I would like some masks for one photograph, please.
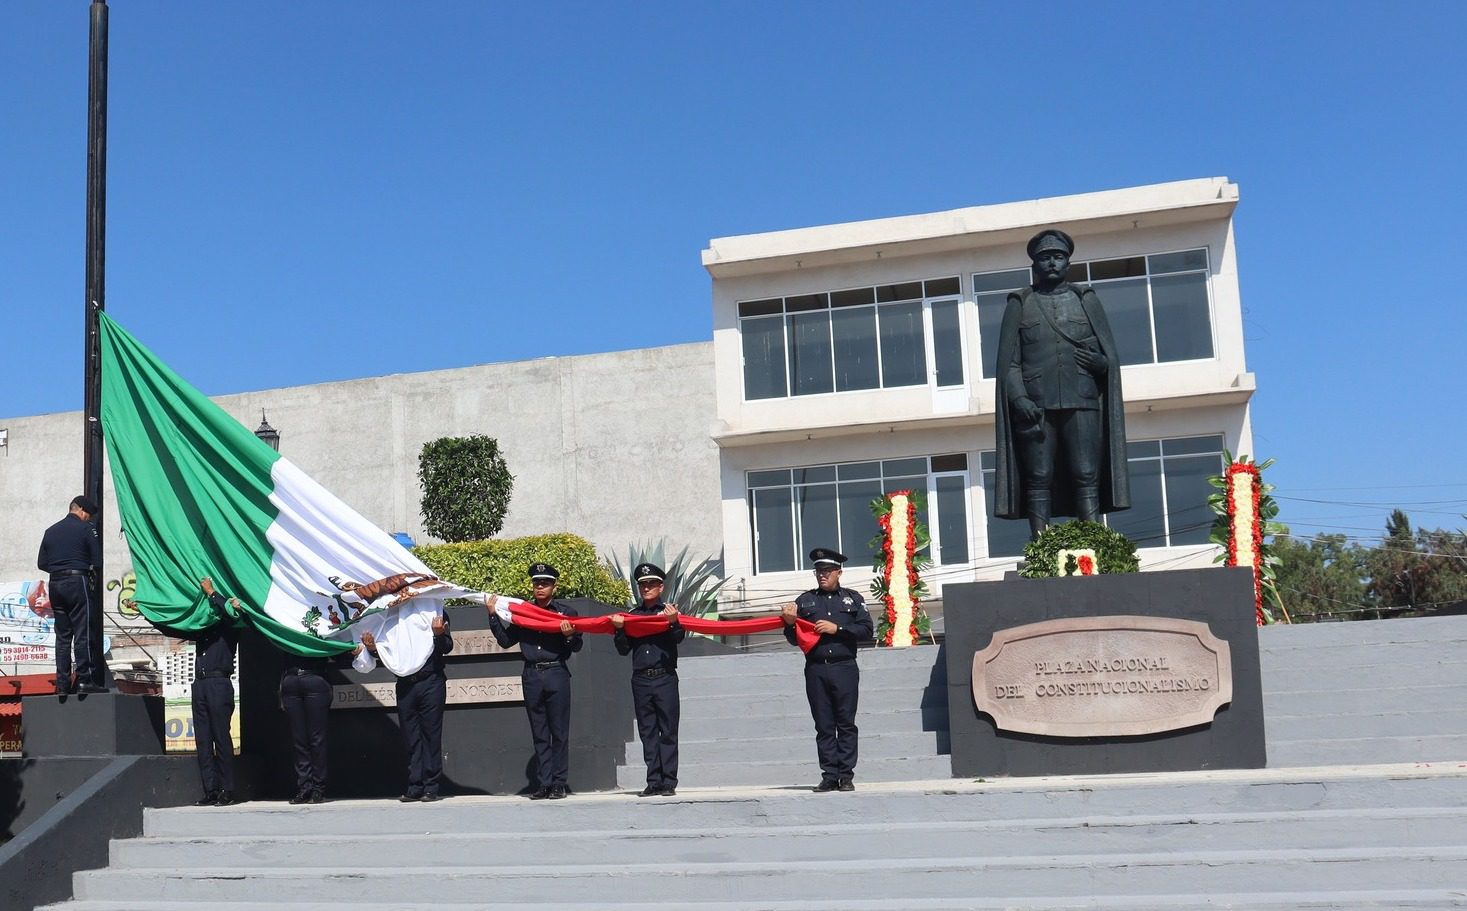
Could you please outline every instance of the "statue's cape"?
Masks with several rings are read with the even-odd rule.
[[[1101,512],[1126,510],[1130,505],[1124,414],[1118,349],[1099,297],[1093,289],[1063,285],[1078,296],[1083,311],[1089,319],[1102,353],[1109,362],[1100,399],[1103,439],[1100,485]],[[993,492],[995,515],[1000,518],[1022,519],[1027,517],[1024,506],[1024,483],[1011,426],[1011,399],[1025,395],[1025,390],[1008,388],[1008,366],[1017,355],[1021,317],[1024,303],[1035,293],[1031,287],[1009,293],[1000,331],[996,367],[996,484]],[[1055,465],[1055,481],[1051,503],[1053,516],[1071,516],[1075,514],[1073,490],[1067,482],[1069,475],[1067,465]]]

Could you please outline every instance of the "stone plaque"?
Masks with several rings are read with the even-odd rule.
[[[995,631],[990,645],[974,655],[972,673],[973,695],[977,709],[991,716],[998,730],[1063,737],[1129,736],[1176,730],[1209,723],[1218,709],[1232,701],[1231,655],[1228,643],[1215,637],[1205,623],[1161,617],[1105,616],[1052,620]]]
[[[447,704],[474,704],[523,701],[521,677],[485,677],[447,680]],[[396,707],[395,682],[372,682],[368,683],[333,685],[333,709],[379,708]]]
[[[456,657],[465,656],[502,654],[510,653],[517,654],[521,651],[517,645],[506,648],[498,644],[490,630],[485,629],[452,632],[454,648],[450,654]]]

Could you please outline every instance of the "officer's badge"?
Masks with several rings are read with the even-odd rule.
[[[842,598],[842,603],[848,606],[853,605],[853,600],[848,596]]]

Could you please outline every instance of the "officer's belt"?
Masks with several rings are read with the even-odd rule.
[[[825,665],[849,662],[856,662],[855,657],[807,657],[807,664],[818,664]]]
[[[91,571],[89,570],[81,570],[70,569],[66,570],[51,571],[50,576],[83,576],[90,575]]]
[[[633,675],[648,678],[654,678],[674,673],[673,669],[657,667],[632,671]]]
[[[432,667],[428,667],[420,670],[413,674],[402,676],[398,678],[398,682],[409,684],[414,683],[431,678],[439,673],[437,669]]]
[[[211,670],[209,671],[197,671],[194,679],[217,678],[227,678],[232,676],[232,672],[228,671]]]
[[[564,667],[566,663],[562,660],[551,660],[553,661],[525,662],[525,667],[542,670],[558,667]]]

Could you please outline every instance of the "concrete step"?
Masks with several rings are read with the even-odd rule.
[[[710,861],[859,860],[864,857],[939,858],[1120,854],[1171,851],[1347,848],[1360,844],[1360,828],[1368,829],[1370,844],[1426,847],[1442,844],[1467,844],[1467,809],[1438,809],[1204,814],[946,822],[879,822],[822,826],[687,828],[626,831],[618,828],[579,832],[517,832],[462,834],[447,838],[443,833],[235,836],[200,838],[145,838],[112,841],[111,868],[208,868],[259,867],[320,869],[323,858],[412,857],[418,867],[498,866],[554,868],[569,858],[598,856],[607,862],[632,862],[654,856],[672,864]]]
[[[1420,681],[1427,682],[1434,686],[1467,684],[1467,663],[1454,657],[1450,659],[1422,658],[1400,663],[1342,665],[1333,667],[1285,667],[1264,671],[1262,677],[1265,691],[1280,692],[1300,690],[1326,690],[1334,688],[1360,687],[1362,683],[1369,682],[1384,686]]]
[[[1302,646],[1294,648],[1260,652],[1260,664],[1265,675],[1288,669],[1305,669],[1328,673],[1346,673],[1354,667],[1388,667],[1393,665],[1398,669],[1411,668],[1420,663],[1450,665],[1467,664],[1467,641],[1428,641],[1378,644],[1367,641],[1347,644]]]
[[[1075,896],[927,898],[898,897],[874,899],[844,897],[787,901],[642,902],[635,905],[648,911],[1199,911],[1226,908],[1253,911],[1440,911],[1467,907],[1467,894],[1457,889],[1413,889],[1403,890],[1312,891],[1161,894],[1141,896]],[[595,911],[609,906],[604,902],[497,902],[484,898],[473,906],[486,911]],[[461,903],[398,902],[351,902],[350,911],[442,911],[463,908]],[[325,900],[307,901],[229,903],[227,911],[315,911],[330,906]],[[98,900],[49,905],[42,911],[137,911],[137,904]],[[218,911],[219,903],[156,901],[148,903],[149,911]]]
[[[1316,715],[1265,715],[1265,727],[1269,742],[1329,739],[1336,739],[1345,731],[1360,737],[1432,736],[1444,732],[1467,731],[1467,710],[1459,709],[1449,711],[1439,710],[1320,716]]]
[[[782,669],[792,668],[798,672],[804,666],[804,655],[791,645],[788,649],[770,652],[702,656],[679,658],[679,666],[697,667],[702,672],[714,674],[719,667],[741,667],[752,673],[770,672],[763,668]],[[858,651],[857,659],[863,670],[892,667],[935,666],[940,648],[930,644],[905,649],[863,648]]]
[[[477,903],[490,894],[498,901],[529,901],[548,895],[596,894],[603,904],[707,900],[711,890],[753,901],[823,899],[835,894],[909,898],[948,898],[969,893],[980,882],[985,893],[1009,896],[1169,894],[1180,881],[1198,893],[1273,890],[1451,889],[1467,881],[1467,847],[1414,847],[1171,852],[1119,856],[1095,855],[933,859],[869,858],[856,865],[847,860],[790,863],[702,862],[690,866],[664,863],[564,863],[546,870],[481,866],[407,867],[386,857],[380,865],[301,870],[266,867],[190,870],[175,867],[90,871],[74,876],[75,898],[146,902],[157,900],[286,900],[320,891],[339,902],[380,900],[386,895],[419,901]]]
[[[1353,621],[1336,623],[1280,624],[1261,628],[1258,633],[1261,652],[1265,653],[1292,648],[1312,648],[1368,642],[1380,644],[1398,642],[1467,642],[1467,625],[1460,616]]]
[[[796,668],[794,672],[731,674],[712,677],[703,676],[680,666],[679,671],[680,694],[685,698],[712,696],[731,696],[796,691],[804,693],[804,676],[802,668]],[[946,690],[946,674],[935,677],[930,667],[912,667],[875,670],[862,666],[860,672],[862,689],[892,689],[899,688],[919,691],[930,685],[935,689]]]
[[[804,759],[745,761],[725,761],[690,763],[679,760],[679,787],[712,787],[758,785],[808,788],[819,782],[821,774],[813,741]],[[928,755],[911,757],[860,759],[856,769],[856,782],[931,780],[951,776],[951,764],[949,756]],[[617,768],[618,786],[628,790],[638,790],[645,786],[647,770],[641,761]]]
[[[680,740],[733,740],[764,737],[814,737],[814,725],[808,707],[804,706],[802,711],[783,712],[779,714],[761,713],[733,717],[709,715],[683,708],[679,728]],[[915,710],[906,709],[886,712],[867,711],[863,705],[855,719],[862,735],[934,732],[946,732],[949,727],[946,707],[931,707]],[[634,727],[629,736],[635,738]]]
[[[817,757],[813,724],[807,721],[806,729],[798,735],[731,740],[723,739],[691,740],[679,737],[680,765],[715,762],[770,761],[809,762]],[[870,733],[862,729],[859,740],[859,753],[862,760],[898,758],[917,756],[937,756],[947,745],[946,735],[940,736],[935,732],[895,733]],[[641,768],[643,761],[640,739],[627,743],[624,765]]]
[[[1367,681],[1353,680],[1350,687],[1334,690],[1328,689],[1282,690],[1270,688],[1268,681],[1264,682],[1264,716],[1333,715],[1371,714],[1392,711],[1456,710],[1467,704],[1467,684],[1457,684],[1409,686],[1390,686],[1388,682],[1399,682],[1398,678],[1372,686]]]
[[[452,797],[438,803],[403,805],[388,801],[346,800],[299,808],[282,802],[251,802],[228,808],[169,808],[144,811],[144,836],[202,839],[217,836],[329,835],[394,831],[481,833],[732,827],[816,826],[895,821],[959,822],[1104,816],[1313,811],[1367,811],[1467,806],[1467,768],[1408,765],[1009,779],[867,782],[857,766],[857,791],[852,794],[812,794],[807,789],[819,772],[809,763],[789,787],[701,788],[684,784],[675,798],[641,799],[623,792],[582,793],[561,801],[532,801],[519,797],[479,796]]]
[[[1271,740],[1267,743],[1268,763],[1273,767],[1422,762],[1467,762],[1467,734],[1444,734],[1440,735],[1299,740]]]
[[[744,717],[754,714],[786,715],[803,713],[808,715],[809,709],[802,682],[798,691],[774,691],[762,696],[736,695],[708,695],[693,697],[679,696],[683,714],[701,713],[713,717]],[[913,711],[924,707],[945,708],[947,704],[947,688],[917,689],[906,687],[888,688],[868,685],[863,681],[859,694],[859,712]]]

